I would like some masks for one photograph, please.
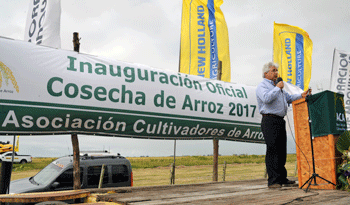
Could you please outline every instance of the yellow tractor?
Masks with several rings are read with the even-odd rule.
[[[11,151],[13,150],[13,146],[12,143],[11,145],[9,141],[5,142],[0,141],[0,153],[9,152],[7,151]]]
[[[13,151],[13,145],[9,143],[11,142],[10,141],[4,142],[0,141],[0,154],[3,153],[10,151]],[[19,136],[17,136],[17,139],[15,149],[14,151],[17,152],[18,152],[19,146]]]

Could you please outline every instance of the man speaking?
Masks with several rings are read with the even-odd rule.
[[[295,181],[291,181],[287,179],[287,171],[285,167],[287,152],[287,141],[286,126],[284,117],[287,113],[288,104],[303,97],[305,98],[310,89],[300,94],[291,95],[284,91],[283,90],[284,84],[282,79],[278,77],[278,64],[270,62],[263,66],[262,74],[263,80],[257,87],[256,92],[260,115],[262,113],[261,129],[267,146],[266,149],[266,155],[265,160],[268,177],[268,187],[273,189],[280,188],[284,185],[288,185],[295,184]]]

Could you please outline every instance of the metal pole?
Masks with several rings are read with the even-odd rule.
[[[14,134],[13,142],[13,146],[12,150],[13,148],[12,153],[12,165],[14,161],[15,149],[15,145],[16,137]]]
[[[176,157],[176,140],[174,140],[174,160],[172,170],[172,184],[175,184],[175,169],[176,165],[175,167]]]
[[[99,189],[102,187],[104,174],[105,170],[105,164],[103,164],[101,170],[100,178],[98,188]]]

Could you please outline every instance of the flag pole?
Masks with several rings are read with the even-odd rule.
[[[332,82],[333,78],[332,80],[333,76],[333,68],[335,56],[336,48],[334,48],[333,55],[332,63],[332,67],[330,81],[330,85],[329,89],[331,89],[332,85]]]
[[[171,184],[175,184],[175,171],[176,165],[175,167],[176,161],[176,137],[174,140],[174,152],[173,163],[171,175]],[[179,55],[179,59],[178,72],[180,73],[181,57],[181,31],[180,32],[180,44]],[[182,11],[181,13],[181,23],[182,21]],[[183,12],[183,8],[182,6],[182,10]],[[181,30],[181,26],[180,29]]]

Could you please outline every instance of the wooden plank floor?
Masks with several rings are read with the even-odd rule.
[[[139,205],[178,204],[183,204],[206,205],[213,204],[218,205],[225,204],[242,204],[246,205],[253,204],[327,204],[335,205],[340,204],[350,204],[350,193],[345,191],[333,190],[319,190],[311,189],[307,192],[297,187],[284,187],[278,190],[267,189],[266,179],[258,180],[208,183],[200,184],[184,185],[162,186],[146,187],[112,188],[96,190],[90,190],[93,195],[96,196],[97,202],[113,202],[118,204]]]

